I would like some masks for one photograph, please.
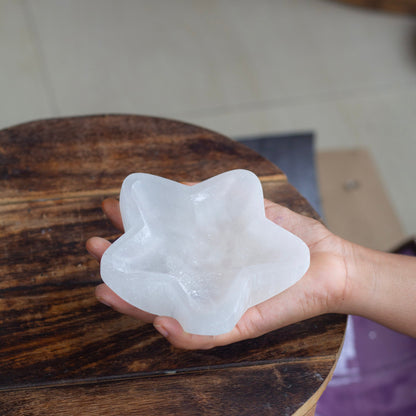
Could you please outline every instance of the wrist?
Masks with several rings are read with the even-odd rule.
[[[401,332],[416,336],[416,309],[415,305],[416,285],[416,259],[411,257],[393,254],[370,249],[351,243],[347,243],[344,258],[347,272],[345,298],[342,308],[342,313],[359,315]]]
[[[373,296],[374,289],[376,282],[376,270],[374,270],[374,251],[350,242],[345,242],[343,256],[346,270],[345,297],[342,307],[342,312],[344,313],[364,316],[369,314],[368,308],[371,308],[370,300]]]

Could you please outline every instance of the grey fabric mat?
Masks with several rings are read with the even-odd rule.
[[[268,135],[234,138],[252,149],[279,167],[287,176],[290,183],[308,200],[311,205],[319,214],[322,218],[322,211],[319,191],[315,166],[314,135],[311,131],[306,133],[278,135]]]

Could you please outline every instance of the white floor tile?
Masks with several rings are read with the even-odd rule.
[[[316,95],[339,93],[406,84],[416,81],[410,46],[414,32],[414,22],[411,18],[370,13],[322,0],[239,1],[171,0],[136,1],[90,0],[30,0],[29,4],[35,17],[49,71],[61,111],[65,114],[115,111],[171,115],[191,111],[202,111],[218,107],[232,108],[242,104],[256,105],[275,100],[283,101]]]
[[[242,137],[248,135],[310,131],[314,131],[317,135],[317,149],[336,148],[352,148],[357,146],[359,142],[349,121],[340,110],[342,99],[320,100],[295,100],[290,103],[249,107],[244,107],[234,111],[214,112],[207,115],[188,115],[185,120],[192,123],[197,124],[222,133],[230,137]]]
[[[7,1],[1,0],[0,6],[0,128],[2,128],[37,118],[50,117],[53,113],[53,107],[48,93],[47,80],[43,71],[42,59],[37,48],[35,37],[26,12],[24,3],[20,1]]]
[[[406,231],[416,234],[414,179],[415,134],[416,82],[415,26],[413,17],[385,14],[347,6],[326,0],[126,0],[0,0],[0,128],[31,119],[62,115],[120,112],[166,116],[200,124],[231,136],[265,133],[312,130],[316,132],[318,149],[369,146]]]

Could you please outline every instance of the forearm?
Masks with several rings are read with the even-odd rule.
[[[416,258],[412,257],[387,253],[369,249],[356,245],[350,245],[346,253],[347,281],[345,302],[343,304],[343,312],[362,316],[375,321],[400,332],[416,337]]]

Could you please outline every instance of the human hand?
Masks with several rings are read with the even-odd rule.
[[[186,333],[174,318],[152,315],[127,303],[103,283],[96,288],[97,299],[117,311],[147,323],[153,323],[156,329],[176,347],[187,349],[206,349],[260,336],[275,329],[325,313],[342,311],[342,305],[344,301],[348,284],[348,271],[344,260],[345,252],[349,250],[349,243],[333,234],[319,221],[303,216],[265,199],[265,211],[268,219],[296,235],[310,247],[311,263],[307,272],[300,281],[283,292],[262,303],[248,309],[230,333],[213,336],[204,336]],[[118,201],[114,199],[108,199],[103,202],[103,211],[118,229],[123,230]],[[107,240],[97,237],[87,240],[87,250],[99,261],[110,244]]]

